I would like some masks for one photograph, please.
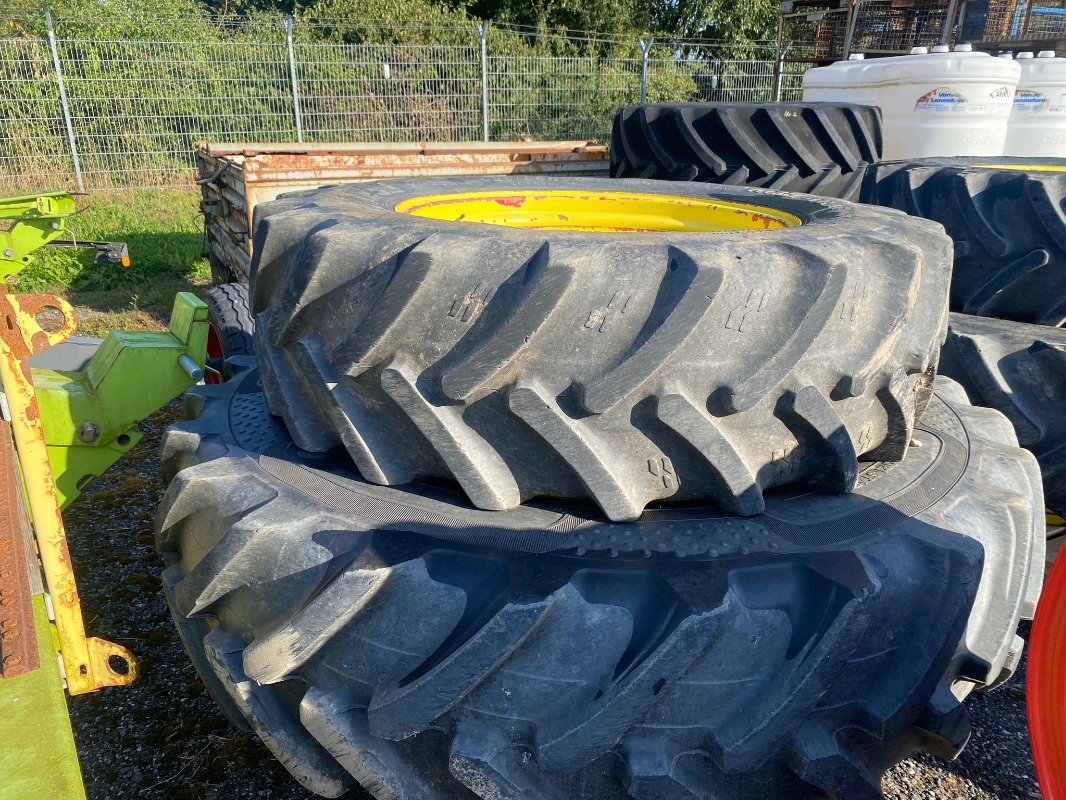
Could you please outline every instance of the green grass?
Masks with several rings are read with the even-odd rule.
[[[200,295],[210,286],[210,268],[203,254],[203,228],[197,189],[118,190],[79,198],[79,206],[86,200],[89,207],[67,220],[68,236],[79,240],[124,241],[129,245],[131,267],[94,264],[94,251],[43,248],[30,266],[8,282],[14,292],[46,292],[61,295],[75,306],[79,314],[79,334],[100,336],[112,329],[154,329],[165,328],[176,291],[192,291]]]

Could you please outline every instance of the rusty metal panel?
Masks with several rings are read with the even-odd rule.
[[[39,668],[40,662],[33,616],[32,595],[42,591],[24,501],[14,445],[8,424],[4,423],[0,427],[0,678],[8,678]]]
[[[23,475],[26,501],[32,518],[37,551],[53,608],[68,690],[73,695],[108,686],[126,685],[136,678],[136,661],[127,649],[104,640],[86,636],[78,593],[69,554],[56,486],[51,470],[39,404],[34,390],[29,360],[34,355],[68,338],[76,328],[76,314],[67,302],[51,295],[12,295],[0,284],[0,378],[10,414],[10,430]],[[45,330],[37,316],[47,308],[58,309],[63,319],[57,328]],[[124,661],[125,671],[119,669],[113,659]]]
[[[390,178],[533,174],[606,175],[608,168],[608,147],[583,141],[549,142],[519,141],[511,142],[375,143],[300,144],[286,143],[196,143],[196,154],[202,192],[209,254],[216,279],[247,281],[251,262],[254,209],[258,203],[272,200],[282,193],[315,188],[326,185]]]

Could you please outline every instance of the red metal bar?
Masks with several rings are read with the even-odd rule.
[[[1066,557],[1058,557],[1048,577],[1037,609],[1030,639],[1027,674],[1027,706],[1031,741],[1038,780],[1045,800],[1066,800]]]

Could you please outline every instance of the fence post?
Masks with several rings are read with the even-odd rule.
[[[642,62],[641,85],[640,103],[643,104],[647,102],[648,72],[649,53],[654,41],[654,37],[649,37],[646,43],[643,39],[638,40],[642,53]]]
[[[781,40],[783,33],[783,17],[779,15],[778,22],[777,33],[774,42],[774,63],[772,79],[771,102],[780,102],[780,100],[783,66],[783,55],[781,49]]]
[[[854,4],[850,7],[846,28],[843,52],[842,57],[846,59],[850,58],[852,45],[863,0],[855,0]]]
[[[284,20],[284,28],[286,36],[292,95],[293,99],[297,139],[298,143],[304,143],[300,98],[298,89],[293,37],[294,19],[291,15]]]
[[[774,44],[775,53],[774,81],[772,95],[772,102],[780,102],[782,89],[784,66],[784,59],[793,44],[792,40],[788,41],[782,49],[779,39]]]
[[[481,90],[483,133],[483,141],[489,142],[489,118],[488,85],[487,45],[490,21],[484,20],[479,27],[481,63]]]
[[[949,44],[954,19],[957,9],[957,0],[949,0],[948,6],[945,15],[940,40],[940,44]]]
[[[84,186],[79,157],[77,150],[67,96],[59,58],[53,22],[50,9],[46,8],[45,13],[49,41],[58,83],[62,110],[75,173],[78,190],[84,192]]]

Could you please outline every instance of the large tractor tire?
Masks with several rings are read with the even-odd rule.
[[[504,511],[534,497],[593,498],[612,520],[633,520],[653,501],[712,498],[730,511],[748,515],[764,509],[763,490],[797,481],[844,493],[855,486],[857,456],[902,459],[913,424],[927,402],[945,323],[951,242],[934,225],[900,213],[811,197],[701,184],[536,177],[382,182],[317,189],[258,206],[253,283],[259,357],[268,404],[302,449],[320,452],[344,446],[366,480],[392,486],[427,478],[455,479],[477,507]]]
[[[255,326],[249,305],[249,289],[247,284],[237,282],[221,284],[212,288],[206,293],[205,301],[208,307],[207,383],[223,383],[228,376],[224,373],[226,359],[238,356],[255,355]]]
[[[1066,319],[1066,159],[981,158],[936,158],[878,164],[868,169],[862,201],[892,207],[941,223],[956,244],[951,293],[951,310],[969,314],[1061,327]]]
[[[230,715],[244,718],[303,785],[322,795],[337,796],[358,781],[378,800],[528,800],[677,800],[701,798],[878,798],[881,772],[917,748],[953,758],[970,732],[962,700],[971,689],[994,686],[1010,675],[1019,659],[1018,619],[1031,617],[1041,585],[1044,540],[1039,471],[1033,456],[1017,447],[1010,424],[995,411],[970,406],[958,385],[940,382],[903,463],[865,463],[854,494],[773,493],[763,514],[745,519],[699,504],[650,511],[637,523],[610,523],[588,504],[537,504],[505,512],[480,511],[440,486],[380,487],[360,479],[350,462],[299,450],[266,407],[254,368],[223,385],[195,388],[185,399],[193,420],[168,430],[161,460],[170,483],[156,523],[166,593],[186,646],[206,683]]]
[[[875,106],[844,103],[668,103],[622,107],[613,124],[610,152],[612,177],[632,177],[742,185],[857,200],[866,167],[880,160],[882,142],[880,109]]]
[[[939,372],[957,381],[964,387],[971,402],[998,410],[1012,422],[1021,445],[1036,455],[1044,477],[1044,493],[1048,507],[1060,514],[1066,513],[1066,330],[956,314],[951,314],[948,338],[942,352]]]

